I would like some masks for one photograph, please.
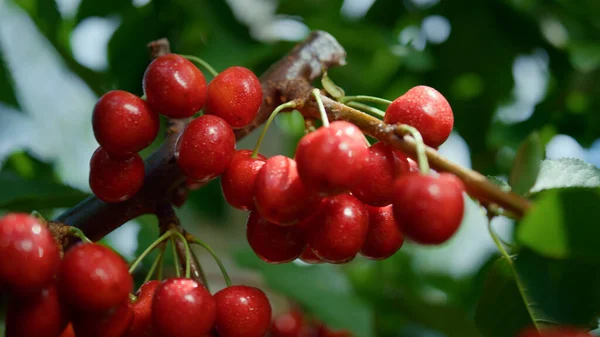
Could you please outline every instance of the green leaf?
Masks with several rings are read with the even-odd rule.
[[[578,159],[572,158],[562,158],[555,160],[545,160],[542,162],[537,181],[530,191],[532,193],[536,193],[548,189],[571,187],[600,187],[600,169],[595,166]]]
[[[4,209],[24,211],[30,211],[34,209],[47,209],[73,206],[88,196],[87,194],[68,186],[56,182],[43,180],[28,180],[10,172],[0,172],[0,204],[0,208]]]
[[[584,328],[595,328],[598,322],[595,318],[598,312],[600,300],[600,265],[593,263],[587,263],[570,260],[558,260],[545,258],[529,250],[525,250],[519,253],[514,262],[520,280],[527,290],[527,295],[531,300],[530,305],[536,314],[536,319],[541,323],[556,322],[562,325],[572,325]]]
[[[600,261],[600,251],[597,244],[597,240],[600,236],[600,227],[598,221],[600,217],[600,189],[580,188],[572,188],[568,189],[555,189],[542,192],[532,208],[523,219],[517,229],[517,238],[519,242],[529,247],[540,254],[548,257],[565,259],[569,258],[590,261]]]
[[[509,178],[509,184],[515,193],[523,195],[528,192],[531,187],[535,184],[540,168],[541,162],[544,156],[544,152],[539,135],[536,133],[532,133],[520,146],[517,152]]]
[[[485,336],[490,337],[513,337],[521,330],[525,327],[532,325],[532,319],[528,313],[520,294],[510,263],[505,259],[501,257],[493,266],[489,273],[484,285],[483,291],[476,308],[475,317],[475,323],[480,332]]]
[[[598,265],[581,263],[572,261],[559,261],[542,257],[526,249],[513,259],[512,263],[502,258],[495,263],[489,273],[475,313],[475,321],[478,328],[486,337],[512,337],[525,327],[534,325],[541,328],[557,325],[579,326],[583,328],[592,328],[598,324],[595,319],[598,308],[597,304],[600,298],[600,269]]]
[[[277,265],[272,265],[262,261],[252,252],[248,250],[237,253],[237,260],[239,265],[257,270],[262,274],[269,287],[293,299],[307,310],[315,315],[325,323],[335,329],[347,329],[353,332],[356,336],[367,337],[374,336],[373,319],[371,310],[354,292],[346,277],[338,268],[328,265],[299,266],[292,263]]]

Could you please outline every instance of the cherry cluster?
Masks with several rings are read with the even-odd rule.
[[[381,142],[370,146],[360,129],[346,121],[329,122],[325,111],[321,111],[323,126],[305,135],[299,142],[294,159],[279,155],[267,159],[259,153],[260,140],[254,150],[236,150],[236,140],[233,129],[245,127],[254,120],[263,100],[260,82],[250,70],[242,67],[231,67],[220,73],[207,85],[202,72],[185,57],[170,53],[151,62],[144,75],[143,86],[146,100],[119,90],[107,93],[98,101],[93,114],[94,133],[101,146],[91,158],[90,186],[99,199],[109,202],[122,201],[134,195],[143,185],[143,162],[137,153],[154,140],[158,129],[158,113],[170,118],[188,118],[203,110],[204,114],[189,123],[177,140],[175,152],[176,161],[191,185],[201,185],[222,175],[221,182],[224,197],[233,207],[251,212],[247,224],[247,239],[258,256],[271,263],[289,262],[299,257],[309,263],[346,263],[360,253],[369,259],[384,259],[394,254],[402,245],[405,237],[423,244],[442,244],[454,234],[462,221],[464,184],[456,176],[446,173],[430,174],[426,162],[418,165],[403,153]],[[418,141],[435,148],[442,144],[451,133],[454,119],[450,104],[437,90],[426,86],[417,86],[390,103],[383,117],[385,122],[411,130]],[[293,103],[289,102],[279,107],[293,107]]]
[[[284,263],[299,258],[308,263],[345,263],[352,260],[359,253],[370,259],[385,259],[394,254],[403,244],[405,237],[422,244],[442,244],[454,234],[462,221],[464,204],[463,198],[464,186],[460,179],[449,173],[433,174],[419,171],[418,165],[403,153],[380,141],[370,146],[362,132],[354,125],[345,121],[329,122],[324,118],[322,127],[305,135],[299,142],[293,159],[279,155],[267,159],[245,150],[237,151],[221,181],[223,193],[227,201],[236,208],[251,211],[247,223],[247,240],[258,256],[269,263]],[[443,96],[433,88],[418,85],[392,102],[385,113],[383,120],[390,124],[410,125],[419,131],[425,144],[435,148],[447,139],[452,129],[453,115],[450,106]]]
[[[177,144],[176,158],[179,165],[186,175],[197,182],[204,182],[215,178],[224,172],[233,156],[236,140],[232,128],[241,128],[253,121],[262,102],[262,90],[259,80],[253,72],[243,67],[231,67],[217,75],[208,85],[202,72],[188,59],[176,54],[168,54],[155,59],[146,69],[143,80],[144,99],[122,90],[110,91],[101,97],[94,108],[92,121],[95,138],[100,145],[91,158],[89,180],[91,189],[99,199],[111,203],[127,200],[140,190],[144,182],[144,163],[138,153],[154,141],[159,130],[159,114],[175,119],[192,117],[201,110],[205,113],[191,122],[181,136]]]
[[[353,335],[347,330],[336,330],[331,328],[315,319],[308,318],[302,311],[295,309],[289,312],[278,315],[273,319],[270,331],[270,336],[273,337],[352,337]]]
[[[241,285],[229,286],[212,295],[206,288],[192,279],[179,277],[169,278],[163,281],[151,280],[142,285],[135,295],[131,294],[133,287],[133,281],[127,264],[117,253],[102,245],[86,242],[77,244],[68,250],[61,259],[60,250],[52,234],[44,222],[28,214],[12,213],[0,218],[0,285],[0,289],[9,295],[6,322],[6,337],[66,337],[75,335],[89,337],[191,337],[218,336],[225,337],[264,336],[271,324],[271,306],[265,294],[257,288]]]

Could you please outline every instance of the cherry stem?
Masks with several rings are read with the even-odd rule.
[[[231,280],[221,260],[220,259],[211,247],[202,241],[196,238],[192,238],[192,242],[201,246],[209,252],[219,267],[222,274],[226,283],[227,287],[231,286],[232,284]]]
[[[83,242],[88,243],[93,243],[80,229],[75,227],[69,226],[68,233],[82,240]]]
[[[345,104],[347,105],[360,110],[368,113],[375,116],[376,117],[383,118],[385,114],[385,112],[379,109],[372,107],[368,105],[356,102],[349,102]]]
[[[162,249],[161,253],[159,255],[159,260],[158,267],[157,278],[158,280],[162,280],[163,279],[164,265],[164,258],[166,250],[166,244],[165,244]]]
[[[144,284],[152,279],[152,275],[155,273],[156,269],[161,262],[162,261],[165,250],[165,246],[163,245],[160,250],[153,263],[144,281]]]
[[[519,219],[516,215],[509,211],[502,208],[496,204],[487,204],[489,205],[485,205],[485,207],[490,214],[494,216],[502,216],[515,220],[519,220]]]
[[[312,90],[312,94],[317,102],[322,121],[324,127],[329,127],[329,122],[326,110],[325,110],[323,102],[321,98],[321,93],[320,89],[317,88]]]
[[[199,268],[200,279],[201,279],[206,289],[210,291],[209,285],[205,274],[202,269],[203,268]],[[196,265],[201,266],[201,265],[197,256],[194,250],[190,249],[192,257],[194,260],[196,264]]]
[[[198,57],[190,55],[183,55],[179,55],[191,61],[196,63],[205,69],[214,77],[215,77],[219,74],[218,73],[212,66],[202,59]]]
[[[185,270],[185,278],[190,278],[191,276],[191,250],[189,245],[186,239],[181,232],[175,230],[173,234],[182,241],[185,247],[185,257],[186,261]]]
[[[172,235],[173,231],[169,230],[162,235],[144,250],[131,264],[129,269],[129,273],[131,274],[146,256],[160,244]]]
[[[130,292],[129,297],[130,302],[134,303],[135,302],[137,301],[138,297],[131,293]]]
[[[415,141],[418,163],[420,171],[423,175],[427,175],[429,172],[429,165],[427,157],[426,148],[421,135],[417,129],[409,125],[403,124],[397,124],[397,130],[403,135],[411,135]]]
[[[254,149],[251,155],[251,158],[258,158],[259,150],[268,129],[278,113],[285,109],[294,109],[297,105],[295,101],[290,101],[280,105],[275,108],[269,117],[264,126],[258,139]]]
[[[171,242],[173,257],[174,261],[174,265],[177,277],[181,277],[181,266],[179,261],[177,252],[175,239],[172,237],[171,236],[170,242]]]
[[[140,98],[143,100],[147,100],[147,98],[146,94],[143,94]]]
[[[512,264],[512,260],[510,256],[506,250],[501,242],[501,241],[493,230],[491,223],[491,219],[488,219],[488,229],[489,233],[498,249],[503,257],[506,258],[509,263]]]
[[[343,97],[339,100],[341,103],[356,102],[366,102],[379,104],[388,105],[392,103],[392,101],[385,99],[377,97],[371,96],[361,95],[357,95],[355,96],[347,96]]]

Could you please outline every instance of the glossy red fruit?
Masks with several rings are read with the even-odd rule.
[[[355,178],[358,180],[356,185],[352,190],[352,194],[362,202],[368,205],[381,207],[391,204],[393,199],[394,185],[395,179],[401,175],[409,171],[409,165],[406,156],[381,142],[379,142],[369,147],[369,155],[363,169],[363,173]]]
[[[97,244],[82,244],[77,245],[66,252],[60,268],[58,285],[62,298],[74,308],[85,311],[105,311],[121,305],[126,301],[133,287],[133,282],[128,270],[128,265],[119,255],[107,247]]]
[[[256,158],[251,158],[252,150],[239,150],[235,152],[228,168],[221,177],[221,186],[224,198],[233,207],[244,211],[248,211],[254,208],[254,185],[258,172],[262,167],[266,161],[265,157],[259,154]]]
[[[129,300],[128,298],[126,301],[116,307],[106,311],[96,312],[78,312],[73,314],[72,322],[74,331],[76,336],[95,337],[122,337],[127,331],[133,319],[133,314]]]
[[[308,231],[308,239],[307,243],[311,246],[313,251],[318,257],[324,261],[332,263],[344,263],[352,260],[362,247],[365,241],[367,235],[369,223],[367,208],[356,198],[348,194],[342,194],[324,199],[314,216],[312,216]]]
[[[304,136],[297,145],[296,158],[299,176],[306,185],[323,196],[338,194],[349,190],[357,184],[357,179],[363,172],[363,167],[367,160],[369,153],[365,138],[360,130],[354,125],[345,121],[334,121],[327,127],[322,127],[315,131]]]
[[[409,239],[422,244],[440,244],[448,240],[457,231],[463,218],[464,206],[463,195],[465,185],[453,174],[443,173],[438,176],[424,175],[416,173],[410,173],[400,177],[395,184],[395,192],[393,208],[395,217],[398,221],[401,230]]]
[[[409,172],[419,172],[419,167],[417,162],[410,158],[407,159],[407,160],[409,164]]]
[[[94,134],[96,139],[102,148],[106,150],[112,156],[129,156],[138,152],[145,148],[153,142],[157,135],[159,130],[159,115],[151,109],[147,102],[137,96],[125,91],[119,90],[115,90],[107,93],[102,96],[95,105],[92,117],[92,122]]]
[[[306,263],[313,264],[319,264],[324,262],[314,253],[314,252],[311,247],[307,245],[305,249],[299,258],[304,262]]]
[[[195,180],[205,182],[215,178],[223,173],[228,167],[235,153],[236,139],[232,129],[222,118],[211,115],[203,115],[190,123],[183,132],[177,142],[176,160],[179,166],[186,176]]]
[[[9,213],[0,218],[0,286],[8,288],[11,292],[23,294],[36,293],[49,284],[58,269],[60,262],[59,250],[52,235],[45,225],[41,224],[37,218],[23,213]]]
[[[89,183],[94,194],[100,199],[108,203],[114,203],[123,201],[128,199],[135,195],[143,186],[145,170],[143,161],[139,155],[135,154],[130,157],[126,157],[120,158],[112,157],[100,146],[91,157]]]
[[[136,293],[137,299],[132,305],[133,318],[128,331],[125,337],[158,337],[153,325],[152,314],[152,304],[156,290],[160,284],[160,281],[154,280],[144,283]]]
[[[398,225],[394,217],[392,205],[382,207],[366,206],[369,216],[369,228],[365,242],[361,250],[361,254],[367,258],[377,260],[389,258],[399,250],[403,244],[404,240],[404,236],[400,230]]]
[[[296,161],[290,158],[279,155],[268,159],[258,173],[256,179],[254,189],[254,202],[257,210],[263,218],[270,222],[284,226],[289,225],[294,225],[307,216],[318,204],[319,198],[313,191],[308,189],[298,176]]]
[[[199,284],[194,280],[182,278],[171,278],[162,282],[156,290],[152,306],[152,316],[154,326],[159,336],[180,337],[204,337],[213,328],[216,317],[216,301],[206,288]]]
[[[278,315],[273,321],[271,327],[271,337],[306,337],[306,323],[303,316],[301,312],[295,310],[290,312]]]
[[[55,285],[49,285],[37,294],[24,298],[12,298],[9,302],[6,313],[6,337],[55,337],[61,334],[68,322],[66,310],[60,304],[58,292]]]
[[[305,234],[303,228],[296,226],[285,227],[269,222],[260,216],[258,212],[252,211],[249,216],[247,221],[246,234],[248,242],[255,253],[263,260],[270,263],[283,263],[292,261],[301,255],[306,245]]]
[[[559,327],[543,329],[542,331],[539,331],[535,328],[531,327],[523,330],[517,337],[593,337],[593,335],[586,331],[580,329],[568,327]]]
[[[334,330],[329,328],[323,324],[319,327],[318,333],[318,337],[351,337],[353,336],[351,332],[347,330]]]
[[[448,102],[443,95],[433,88],[426,86],[416,86],[411,89],[401,96],[395,99],[388,107],[384,116],[384,122],[390,124],[407,124],[416,128],[421,134],[425,143],[431,147],[437,148],[448,138],[453,128],[454,116],[451,108]]]
[[[259,79],[253,72],[246,68],[238,66],[234,66],[226,69],[217,75],[208,85],[206,104],[204,111],[207,114],[217,115],[225,120],[230,124],[232,128],[241,128],[246,126],[254,120],[262,103],[263,96],[262,89]]]
[[[206,100],[207,89],[206,84],[206,79],[202,73],[192,62],[181,56],[174,54],[169,54],[156,58],[146,69],[143,80],[143,90],[147,97],[147,101],[154,110],[170,118],[183,118],[190,117],[203,108]]]
[[[269,301],[263,291],[254,287],[241,285],[224,288],[215,294],[215,298],[217,306],[217,311],[215,327],[220,337],[261,337],[265,335],[271,323],[271,307]]]

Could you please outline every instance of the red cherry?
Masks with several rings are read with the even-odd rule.
[[[324,196],[337,194],[347,191],[356,185],[357,179],[361,174],[369,153],[365,139],[361,131],[354,125],[345,121],[334,121],[327,127],[322,127],[315,131],[304,136],[297,145],[296,158],[299,176],[304,183]]]
[[[395,194],[393,208],[394,216],[398,221],[401,230],[409,239],[422,244],[440,244],[448,240],[457,230],[463,218],[464,207],[463,194],[465,185],[453,174],[443,173],[438,176],[424,175],[416,173],[410,173],[399,178],[395,185]]]
[[[72,324],[70,322],[60,335],[59,337],[75,337],[75,335]]]
[[[219,116],[228,122],[232,128],[241,128],[246,126],[254,120],[262,103],[263,96],[262,89],[259,79],[253,72],[246,68],[238,66],[234,66],[226,69],[220,73],[209,83],[207,93],[206,105],[204,110],[206,114],[211,114]]]
[[[318,203],[318,198],[312,191],[308,190],[298,176],[296,161],[290,158],[279,155],[268,159],[258,173],[256,179],[254,189],[254,200],[256,208],[263,218],[270,222],[281,225],[292,225],[297,223],[308,215],[315,207]]]
[[[241,285],[239,286],[231,286],[223,289],[215,294],[215,298],[217,306],[217,313],[215,326],[219,336],[224,337],[261,337],[265,335],[271,323],[271,307],[269,301],[263,291],[257,288]]]
[[[350,331],[346,330],[332,330],[323,324],[319,327],[318,333],[318,337],[352,337],[352,333]]]
[[[204,337],[213,328],[216,317],[216,302],[214,298],[205,287],[190,279],[180,278],[171,278],[162,282],[156,290],[152,306],[152,317],[154,326],[159,336],[180,337]]]
[[[357,181],[356,185],[352,190],[352,194],[363,203],[373,206],[385,206],[392,203],[394,188],[393,188],[395,179],[404,173],[409,172],[409,165],[406,156],[383,143],[379,142],[369,147],[369,155],[363,169],[363,173],[356,177]]]
[[[344,263],[352,260],[362,247],[365,241],[367,235],[369,223],[367,208],[356,198],[348,194],[342,194],[324,199],[314,216],[311,217],[311,221],[308,232],[308,243],[312,248],[313,252],[324,261],[332,263]]]
[[[151,107],[156,111],[170,118],[183,118],[190,117],[203,108],[206,98],[206,81],[204,76],[200,70],[191,62],[184,57],[174,54],[170,54],[159,57],[149,64],[145,72],[143,80],[143,90]]]
[[[384,207],[380,207],[366,206],[369,216],[369,228],[365,242],[361,250],[361,254],[367,258],[375,260],[385,259],[390,257],[400,249],[404,241],[404,237],[393,215],[393,211],[392,204]]]
[[[132,305],[133,319],[129,329],[125,337],[156,337],[158,336],[153,326],[152,315],[152,304],[156,290],[160,284],[160,282],[156,280],[145,282],[136,293],[137,299]]]
[[[105,94],[99,99],[94,108],[92,120],[94,135],[100,146],[113,156],[129,156],[136,153],[145,148],[153,142],[157,135],[159,130],[159,117],[157,113],[151,110],[149,105],[142,99],[128,92],[120,90],[114,90]]]
[[[95,337],[122,337],[129,328],[133,318],[133,314],[129,300],[128,299],[116,307],[106,311],[96,312],[83,312],[75,313],[73,319],[73,329],[76,336]]]
[[[561,327],[547,328],[540,331],[533,327],[523,330],[517,337],[592,337],[594,336],[586,331],[575,328],[567,327]]]
[[[247,221],[246,234],[248,242],[255,253],[263,260],[270,263],[283,263],[292,261],[300,256],[306,246],[304,230],[299,226],[283,227],[270,222],[261,217],[258,212],[252,211],[249,216]]]
[[[9,213],[0,218],[0,266],[0,285],[8,287],[11,291],[23,294],[36,293],[51,282],[60,265],[60,259],[58,247],[50,231],[36,218],[27,214],[19,213]]]
[[[128,265],[120,256],[107,247],[97,244],[79,244],[66,252],[60,268],[58,286],[61,293],[61,298],[65,299],[72,307],[86,311],[105,311],[120,305],[127,300],[133,286],[133,282],[128,270]]]
[[[411,89],[401,96],[395,99],[387,108],[384,118],[384,122],[390,124],[407,124],[414,127],[421,133],[424,143],[431,147],[437,148],[448,138],[453,128],[454,116],[451,108],[448,102],[443,95],[433,88],[426,86],[416,86]]]
[[[177,162],[184,173],[189,177],[199,181],[208,181],[215,178],[223,173],[228,167],[232,159],[235,152],[236,140],[232,129],[222,118],[211,115],[203,115],[190,123],[182,133],[177,142],[177,149],[176,156]]]
[[[409,172],[419,172],[419,167],[417,162],[410,158],[407,158],[407,160],[409,164]]]
[[[271,328],[271,333],[272,337],[307,337],[311,336],[311,330],[304,318],[302,313],[295,310],[288,313],[280,314],[273,320]]]
[[[38,293],[25,298],[14,298],[9,301],[6,313],[6,337],[55,337],[61,334],[68,322],[66,310],[60,304],[58,292],[55,285],[50,285]]]
[[[231,206],[244,211],[248,211],[254,208],[254,195],[253,191],[254,185],[258,172],[262,167],[266,161],[265,157],[259,154],[255,159],[251,157],[253,151],[247,150],[239,150],[235,152],[228,168],[221,177],[221,186],[224,198]]]
[[[111,157],[102,147],[99,147],[92,156],[90,164],[90,170],[89,183],[92,190],[98,198],[108,203],[114,203],[123,201],[129,199],[139,191],[143,185],[145,172],[144,163],[139,155],[135,154],[130,157],[122,158]]]
[[[313,264],[319,264],[324,262],[314,253],[314,252],[311,247],[307,245],[305,249],[299,258],[304,262],[306,263]]]

